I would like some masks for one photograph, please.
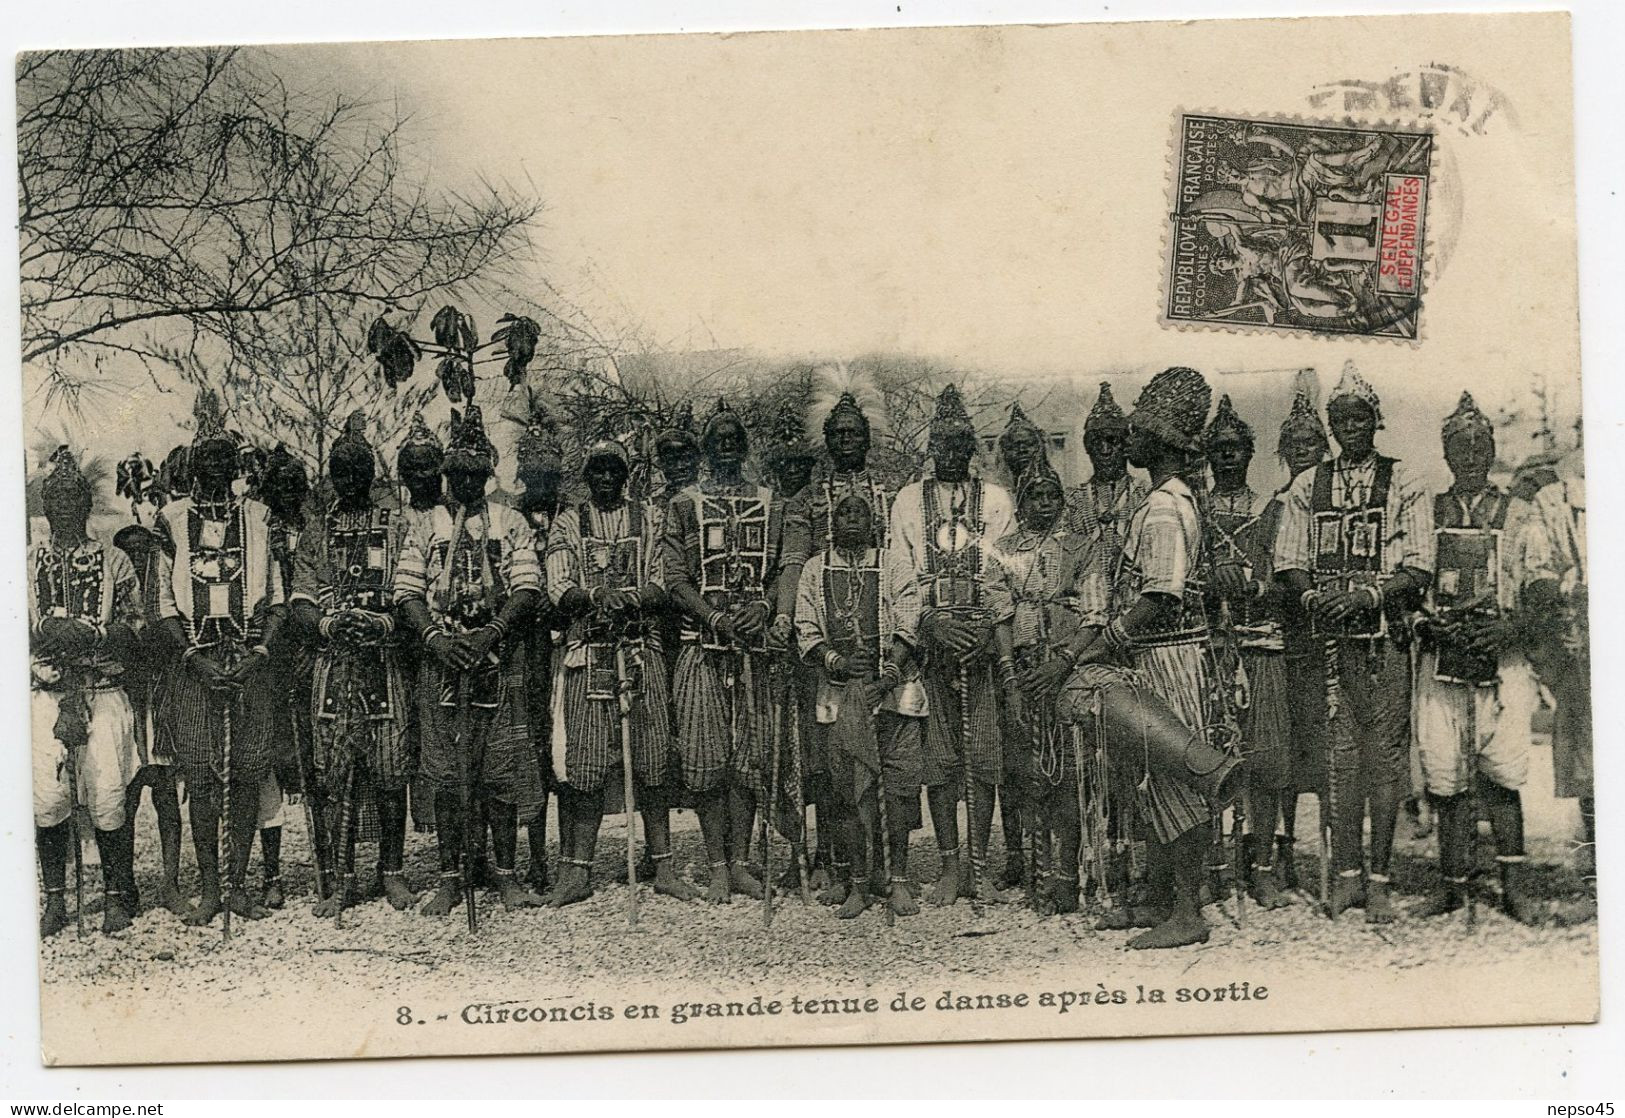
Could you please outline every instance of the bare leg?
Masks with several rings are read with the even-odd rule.
[[[572,790],[566,794],[570,805],[571,834],[570,855],[563,861],[558,884],[546,903],[553,907],[562,907],[588,899],[592,894],[590,879],[603,812],[603,791],[587,793]]]
[[[724,785],[696,794],[697,810],[711,876],[705,898],[713,904],[729,904],[732,894],[727,853],[728,815],[728,787]]]
[[[233,779],[232,816],[227,825],[232,827],[234,863],[229,869],[232,885],[232,914],[248,919],[260,919],[270,914],[269,910],[254,901],[245,886],[252,846],[259,815],[259,782],[238,781]],[[280,850],[280,828],[277,832],[276,847]]]
[[[1276,849],[1272,833],[1280,802],[1276,792],[1268,789],[1252,789],[1250,795],[1255,830],[1253,834],[1251,876],[1252,882],[1251,895],[1260,907],[1267,910],[1285,907],[1291,903],[1290,897],[1282,892],[1275,870]]]
[[[281,885],[280,860],[282,833],[282,827],[269,827],[260,830],[263,864],[264,903],[266,908],[275,910],[285,906],[285,894]]]
[[[436,788],[433,797],[436,835],[440,867],[440,878],[435,892],[419,911],[428,916],[446,916],[462,902],[461,867],[463,836],[463,821],[459,793],[448,789]]]
[[[40,924],[40,938],[47,938],[59,932],[69,923],[65,897],[67,866],[72,838],[72,818],[52,827],[36,828],[36,844],[45,894]]]
[[[188,808],[200,883],[199,903],[183,918],[188,925],[198,926],[210,924],[221,910],[221,886],[219,856],[219,818],[220,790],[212,776],[189,781],[190,789]]]
[[[976,779],[976,811],[974,819],[969,820],[972,842],[976,844],[976,861],[984,867],[982,879],[977,884],[980,902],[989,903],[999,900],[998,887],[986,871],[996,795],[999,789],[995,784],[967,775],[968,779]],[[1016,830],[1019,836],[1019,822]]]
[[[381,832],[380,838],[379,867],[383,882],[384,895],[392,907],[399,911],[410,908],[417,900],[404,875],[404,850],[407,819],[407,792],[404,786],[398,789],[378,792],[377,799]]]
[[[1201,943],[1209,939],[1209,928],[1200,911],[1200,890],[1206,867],[1206,849],[1211,837],[1211,827],[1203,822],[1190,829],[1167,846],[1166,852],[1173,872],[1173,905],[1166,919],[1148,931],[1130,940],[1128,946],[1134,949],[1164,949]]]
[[[525,882],[533,892],[539,895],[547,893],[550,886],[547,857],[546,838],[548,803],[545,795],[538,815],[526,825],[529,860]]]
[[[936,906],[952,905],[959,896],[961,884],[959,856],[958,807],[959,799],[957,781],[951,781],[928,788],[927,795],[929,810],[941,865],[938,881],[928,893],[928,899]]]
[[[728,829],[730,848],[729,879],[732,893],[759,900],[763,895],[761,883],[748,865],[748,858],[756,817],[755,799],[750,789],[739,781],[730,785],[727,794]]]
[[[131,926],[131,917],[125,905],[122,886],[131,872],[129,865],[133,852],[125,842],[126,832],[123,826],[110,830],[96,830],[96,843],[102,866],[104,885],[104,913],[103,932],[110,935],[127,929]]]
[[[669,807],[666,789],[659,787],[641,789],[639,794],[646,846],[653,864],[654,886],[656,892],[684,901],[699,899],[701,892],[677,876],[672,864],[672,844]]]

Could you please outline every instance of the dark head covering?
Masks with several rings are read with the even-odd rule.
[[[340,436],[333,444],[330,450],[330,461],[342,455],[353,455],[363,457],[370,461],[373,457],[373,449],[366,437],[366,427],[367,423],[365,413],[358,409],[350,415]]]
[[[1115,400],[1109,383],[1102,380],[1098,396],[1085,421],[1084,429],[1086,434],[1092,430],[1109,429],[1122,432],[1127,430],[1127,417]]]
[[[428,426],[421,411],[414,412],[413,419],[406,436],[398,449],[397,458],[409,448],[422,447],[432,448],[437,455],[443,455],[444,449],[440,440]]]
[[[1285,449],[1288,439],[1299,434],[1313,435],[1324,446],[1329,445],[1328,435],[1307,391],[1300,389],[1294,397],[1291,409],[1280,430],[1277,449],[1278,457],[1285,458]]]
[[[39,490],[42,501],[51,501],[73,497],[88,499],[92,494],[92,486],[82,471],[77,458],[67,445],[63,444],[57,447],[47,459],[48,470],[41,481]]]
[[[1442,437],[1446,442],[1455,436],[1469,431],[1480,430],[1493,434],[1493,425],[1489,418],[1478,406],[1469,392],[1463,391],[1456,409],[1444,420],[1442,428]]]
[[[596,440],[587,448],[583,464],[583,470],[590,467],[597,460],[612,459],[618,462],[630,472],[630,456],[625,446],[618,441],[610,438],[601,438]]]
[[[725,421],[736,423],[743,427],[738,415],[732,409],[724,397],[719,396],[704,425],[701,438],[702,446],[710,443],[718,426]]]
[[[1018,431],[1030,431],[1039,436],[1042,446],[1043,432],[1026,414],[1019,401],[1012,403],[1009,419],[1006,426],[999,438],[999,445],[1002,454],[1007,445]]]
[[[850,392],[843,392],[825,417],[822,426],[826,439],[833,428],[837,417],[842,415],[855,416],[861,423],[866,433],[870,431],[870,422],[854,394]]]
[[[1211,401],[1211,389],[1200,372],[1184,367],[1173,367],[1156,374],[1141,392],[1135,403],[1132,421],[1174,449],[1189,452],[1197,448]]]
[[[655,442],[657,450],[662,443],[674,443],[697,448],[698,442],[694,427],[693,405],[691,400],[685,400],[658,433]]]
[[[934,448],[951,438],[968,436],[974,439],[976,430],[959,391],[954,384],[948,384],[939,395],[930,427],[929,440],[930,446]]]
[[[498,459],[497,451],[485,431],[481,409],[475,404],[469,404],[464,413],[452,408],[450,438],[443,466],[445,470],[459,470],[493,472]]]
[[[1213,419],[1203,435],[1203,450],[1210,450],[1222,433],[1234,433],[1251,452],[1255,445],[1254,431],[1239,415],[1234,408],[1229,395],[1225,394],[1221,398]]]

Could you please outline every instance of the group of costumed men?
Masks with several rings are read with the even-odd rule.
[[[1299,893],[1296,823],[1300,793],[1319,795],[1321,901],[1332,919],[1357,906],[1375,923],[1395,918],[1390,878],[1395,829],[1415,760],[1438,822],[1440,879],[1426,915],[1469,906],[1478,822],[1489,818],[1506,912],[1527,922],[1544,915],[1527,886],[1521,798],[1540,683],[1557,699],[1558,794],[1578,797],[1592,843],[1583,481],[1539,463],[1506,492],[1490,482],[1494,427],[1466,393],[1441,430],[1452,486],[1430,497],[1407,465],[1376,450],[1381,402],[1351,366],[1328,398],[1326,426],[1300,390],[1276,447],[1292,479],[1268,496],[1250,487],[1254,431],[1196,370],[1173,367],[1152,378],[1126,415],[1103,384],[1082,435],[1094,474],[1069,492],[1048,459],[1048,436],[1014,405],[990,470],[978,467],[978,428],[953,385],[937,398],[923,476],[900,485],[870,460],[880,393],[837,366],[819,371],[810,413],[783,421],[754,469],[747,423],[722,400],[696,433],[686,412],[646,443],[647,464],[612,437],[583,447],[579,486],[566,485],[562,434],[539,406],[516,444],[518,497],[492,498],[498,455],[477,405],[455,412],[444,446],[419,415],[397,450],[391,484],[358,415],[330,447],[319,492],[288,452],[247,454],[209,391],[198,398],[196,438],[153,472],[135,455],[120,468],[121,493],[149,486],[156,516],[103,542],[86,531],[93,493],[70,450],[55,453],[38,488],[48,528],[30,550],[36,829],[45,896],[42,936],[64,927],[75,807],[93,823],[102,869],[104,931],[119,932],[141,908],[133,868],[135,808],[151,789],[164,868],[157,901],[195,924],[257,918],[287,902],[279,876],[283,803],[303,807],[316,858],[316,912],[337,919],[370,892],[357,878],[357,845],[378,844],[370,890],[401,910],[419,903],[403,864],[408,820],[437,836],[439,876],[418,911],[443,917],[489,887],[506,908],[570,905],[590,897],[601,819],[613,811],[641,816],[645,860],[626,873],[681,901],[703,896],[673,865],[672,810],[693,809],[704,845],[703,897],[715,904],[798,886],[852,918],[879,902],[889,919],[966,898],[978,909],[1018,888],[1045,914],[1099,904],[1101,929],[1141,929],[1131,947],[1177,947],[1208,939],[1203,903],[1231,894],[1277,909]],[[939,860],[935,882],[918,891],[908,862],[923,792]],[[196,905],[181,898],[178,776],[183,782],[201,885]],[[549,869],[547,806],[557,796],[558,871]],[[1002,818],[1005,865],[988,865],[994,816]],[[789,864],[773,874],[771,829],[788,841]],[[265,874],[257,891],[246,880],[256,837]],[[518,875],[519,829],[528,832],[528,871]]]

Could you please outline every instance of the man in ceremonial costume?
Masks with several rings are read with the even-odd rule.
[[[158,614],[182,660],[167,701],[173,712],[177,749],[185,776],[190,819],[201,882],[200,901],[185,921],[196,926],[210,923],[222,910],[222,872],[229,884],[232,913],[249,919],[268,914],[247,893],[243,883],[262,802],[261,793],[276,761],[278,727],[286,727],[286,694],[275,686],[270,649],[286,620],[282,574],[271,552],[271,512],[262,502],[233,492],[238,463],[237,446],[224,429],[217,396],[205,388],[195,406],[197,425],[190,455],[191,493],[163,505],[156,522],[160,541]],[[219,854],[221,817],[228,797],[230,809],[224,820],[230,862],[222,868]]]
[[[421,721],[420,770],[435,789],[435,817],[441,869],[438,889],[419,911],[444,917],[462,900],[466,827],[481,827],[481,807],[490,829],[497,887],[502,904],[511,909],[541,903],[515,879],[517,827],[536,813],[545,793],[528,727],[524,645],[517,633],[536,610],[541,593],[541,574],[531,526],[510,507],[488,501],[486,491],[496,465],[497,453],[485,432],[479,407],[471,403],[462,415],[455,412],[443,469],[454,507],[436,506],[408,538],[395,570],[394,599],[406,626],[421,637],[424,653],[417,689]]]
[[[1327,722],[1325,641],[1318,636],[1301,606],[1285,593],[1278,602],[1282,632],[1292,750],[1289,767],[1292,784],[1282,789],[1280,797],[1281,834],[1277,838],[1276,865],[1282,885],[1292,890],[1299,886],[1296,864],[1296,804],[1301,791],[1314,789],[1323,801],[1328,785]],[[1306,387],[1295,392],[1291,409],[1278,434],[1277,456],[1289,473],[1288,483],[1275,493],[1263,517],[1273,521],[1277,538],[1291,482],[1326,459],[1330,440]]]
[[[1465,904],[1476,839],[1475,797],[1489,815],[1501,875],[1503,906],[1510,916],[1529,924],[1542,916],[1529,892],[1520,789],[1528,775],[1532,717],[1538,704],[1538,684],[1526,655],[1527,636],[1535,627],[1524,622],[1518,609],[1519,589],[1529,582],[1556,582],[1547,535],[1519,502],[1487,479],[1496,457],[1494,426],[1466,391],[1442,428],[1443,453],[1453,475],[1452,486],[1434,498],[1436,574],[1425,613],[1416,625],[1422,641],[1415,684],[1418,752],[1426,790],[1438,820],[1441,889],[1419,915],[1439,915]]]
[[[645,498],[645,515],[657,540],[664,541],[666,514],[673,500],[686,489],[698,481],[701,461],[699,442],[694,430],[691,404],[685,403],[655,437],[653,453],[663,484]],[[659,619],[663,653],[669,676],[681,642],[681,613],[668,598]]]
[[[1002,889],[1019,885],[1026,879],[1026,861],[1024,857],[1021,797],[1032,777],[1025,732],[1010,724],[1008,704],[1004,711],[1003,739],[1006,747],[1005,778],[999,789],[999,807],[1007,862],[998,884]],[[1047,462],[1045,434],[1028,417],[1018,401],[1011,405],[1008,422],[997,443],[1000,461],[1003,468],[1002,483],[1013,495],[1031,467],[1040,460]]]
[[[673,868],[667,785],[672,751],[669,690],[657,623],[665,600],[657,540],[643,504],[629,501],[625,492],[631,464],[625,447],[612,440],[599,440],[588,449],[583,470],[590,499],[560,511],[550,532],[545,558],[547,591],[567,626],[556,669],[552,765],[561,799],[561,874],[549,903],[559,908],[591,897],[591,872],[604,806],[604,792],[624,781],[622,733],[629,735],[636,799],[653,865],[655,891],[689,901],[700,894],[677,876]]]
[[[758,798],[767,788],[772,706],[768,658],[784,651],[792,634],[789,615],[775,614],[775,577],[781,558],[782,505],[772,489],[747,482],[741,470],[749,449],[745,427],[723,400],[705,423],[701,444],[708,476],[676,496],[667,510],[662,560],[669,595],[684,617],[682,644],[673,679],[682,785],[694,795],[711,871],[707,900],[726,904],[734,893],[760,898],[762,885],[747,864]]]
[[[878,546],[885,547],[889,534],[886,521],[894,490],[868,465],[873,436],[870,414],[883,415],[884,400],[870,375],[844,364],[824,365],[813,371],[806,428],[822,433],[826,459],[818,463],[810,483],[786,502],[781,594],[798,594],[801,573],[809,558],[832,547],[834,510],[842,498],[853,493],[863,498],[874,520]],[[802,736],[808,800],[816,806],[819,821],[817,858],[813,867],[814,883],[826,903],[841,904],[850,891],[851,863],[838,855],[832,844],[834,829],[824,825],[826,815],[834,812],[828,780],[827,753],[814,747],[815,732],[807,728]],[[796,602],[780,600],[780,611],[794,610]],[[816,678],[807,680],[816,689]]]
[[[379,842],[378,870],[384,897],[399,911],[410,907],[416,899],[404,876],[407,787],[416,765],[405,717],[412,700],[411,684],[399,658],[392,592],[400,551],[399,510],[372,500],[376,456],[365,436],[365,416],[357,412],[329,452],[329,474],[334,496],[327,510],[302,533],[290,595],[290,611],[315,649],[311,690],[315,773],[322,786],[333,855],[329,863],[339,886],[315,907],[317,916],[331,916],[359,899],[355,889],[355,845],[364,807],[377,816]]]
[[[1009,492],[971,472],[978,436],[957,388],[950,384],[938,397],[929,437],[932,472],[900,490],[889,516],[892,539],[887,562],[898,567],[893,582],[915,581],[921,597],[920,652],[929,712],[924,753],[924,774],[933,828],[941,858],[941,872],[929,898],[938,905],[953,904],[964,887],[959,860],[958,804],[963,796],[969,803],[971,878],[984,865],[995,797],[1003,769],[992,636],[994,624],[1008,612],[1009,599],[992,560],[993,545],[1011,531],[1015,516]],[[981,901],[997,898],[995,883],[989,878],[970,883]]]
[[[1011,613],[998,627],[1000,688],[1006,698],[1006,792],[1019,779],[1026,825],[1038,841],[1032,853],[1040,912],[1076,912],[1079,898],[1079,853],[1082,843],[1078,762],[1067,727],[1058,716],[1056,701],[1073,668],[1073,661],[1056,650],[1084,645],[1105,625],[1107,582],[1098,539],[1090,539],[1066,526],[1064,487],[1045,455],[1030,460],[1017,488],[1017,528],[997,541],[996,558],[1011,601]],[[1012,835],[1012,822],[1006,818],[1006,835]],[[1019,755],[1019,768],[1008,762]]]
[[[1582,830],[1575,866],[1593,894],[1583,904],[1559,913],[1562,922],[1570,923],[1596,916],[1596,843],[1592,737],[1585,481],[1583,449],[1579,446],[1556,464],[1556,479],[1539,489],[1530,516],[1546,531],[1548,552],[1558,577],[1556,581],[1534,580],[1525,590],[1525,615],[1539,624],[1532,641],[1531,660],[1556,701],[1552,746],[1555,797],[1578,799]]]
[[[1335,640],[1335,662],[1326,665],[1330,776],[1326,808],[1332,832],[1333,885],[1327,914],[1334,919],[1350,906],[1365,904],[1368,922],[1385,923],[1394,919],[1389,874],[1399,803],[1408,782],[1411,696],[1408,643],[1401,618],[1417,607],[1434,571],[1433,505],[1402,461],[1376,453],[1373,437],[1382,424],[1379,396],[1348,362],[1328,402],[1328,418],[1339,456],[1299,475],[1287,490],[1274,552],[1274,566],[1289,598],[1307,612],[1330,658]],[[1368,804],[1371,823],[1369,863],[1362,856],[1362,827]]]
[[[403,551],[408,537],[421,525],[432,519],[433,510],[446,504],[443,470],[444,449],[439,439],[428,426],[421,412],[417,412],[396,454],[396,476],[407,493],[394,523],[397,556]],[[433,787],[418,774],[409,784],[409,806],[415,830],[421,834],[434,830]],[[402,670],[408,679],[415,682],[419,678],[422,650],[414,636],[402,628],[397,648]],[[407,703],[406,717],[409,754],[418,757],[421,732],[419,721],[421,703]]]
[[[555,772],[552,764],[550,738],[554,732],[553,699],[555,644],[566,623],[555,608],[545,584],[534,615],[527,624],[522,637],[525,649],[529,724],[544,790],[540,808],[526,825],[529,860],[526,883],[535,894],[546,894],[549,884],[546,842],[547,794],[553,787]],[[516,445],[517,478],[523,488],[517,502],[518,510],[532,529],[534,548],[540,561],[562,506],[560,488],[563,475],[563,447],[555,421],[539,400],[532,399],[530,418]],[[560,836],[569,832],[570,823],[561,815]]]
[[[1127,418],[1113,397],[1109,383],[1102,381],[1098,396],[1085,421],[1083,440],[1092,468],[1091,478],[1071,491],[1068,500],[1067,518],[1070,529],[1101,538],[1108,571],[1115,569],[1116,558],[1121,552],[1128,523],[1147,493],[1146,483],[1128,473],[1127,443],[1128,431]]]
[[[1139,734],[1106,742],[1116,787],[1132,786],[1153,843],[1148,853],[1149,905],[1123,911],[1123,918],[1103,921],[1102,927],[1153,925],[1127,945],[1137,949],[1173,948],[1207,941],[1209,929],[1201,914],[1201,891],[1215,810],[1196,777],[1212,775],[1191,766],[1199,745],[1207,745],[1216,763],[1222,755],[1213,741],[1213,665],[1206,613],[1206,539],[1196,495],[1185,480],[1198,451],[1212,393],[1202,376],[1190,368],[1175,367],[1157,374],[1139,395],[1130,424],[1128,457],[1151,475],[1151,490],[1131,520],[1111,591],[1110,620],[1095,642],[1080,653],[1075,643],[1058,654],[1081,662],[1113,660],[1130,663],[1135,672],[1134,687],[1152,690],[1189,735],[1180,747],[1180,776],[1152,766],[1152,749]]]
[[[874,511],[863,494],[848,489],[831,509],[830,544],[800,566],[795,617],[798,650],[816,681],[815,715],[809,753],[819,757],[829,780],[819,822],[835,835],[835,889],[844,893],[837,915],[853,919],[869,906],[874,873],[889,870],[882,894],[896,915],[911,916],[920,912],[909,884],[907,861],[910,832],[920,825],[921,745],[926,700],[913,659],[919,600],[919,584],[902,569],[886,563]]]
[[[142,625],[140,589],[134,570],[122,551],[88,534],[87,523],[93,502],[92,486],[65,445],[53,453],[40,490],[49,537],[35,545],[30,558],[28,588],[31,665],[31,721],[36,839],[45,893],[40,930],[43,939],[67,924],[66,869],[74,844],[81,841],[73,811],[82,809],[94,825],[104,890],[103,932],[110,934],[129,928],[134,894],[133,846],[127,820],[126,793],[140,765],[133,710],[122,682],[126,664],[137,656],[137,635]]]
[[[117,531],[112,542],[130,561],[140,587],[142,625],[138,634],[138,652],[127,664],[122,682],[132,704],[140,765],[126,792],[126,831],[132,852],[135,844],[135,828],[143,791],[149,788],[157,821],[163,877],[155,903],[182,917],[190,910],[179,890],[182,823],[177,782],[172,723],[165,713],[169,674],[177,668],[175,650],[158,624],[158,543],[154,531],[134,523]],[[142,910],[140,895],[132,881],[128,907],[133,914]]]
[[[285,820],[284,793],[309,788],[313,774],[313,742],[309,711],[312,656],[308,641],[296,625],[283,626],[278,643],[270,646],[273,658],[267,673],[284,704],[273,740],[276,748],[273,770],[261,789],[259,825],[263,859],[264,901],[267,908],[280,909],[286,902],[280,874],[281,837]],[[250,491],[270,509],[270,548],[285,590],[292,585],[295,561],[306,520],[305,505],[309,497],[309,480],[304,466],[280,443],[270,453],[246,457],[240,451],[240,461],[256,463]]]
[[[1214,478],[1208,501],[1210,541],[1213,575],[1209,601],[1230,638],[1246,683],[1247,704],[1239,713],[1243,747],[1248,759],[1248,793],[1243,815],[1250,833],[1243,842],[1244,865],[1237,868],[1260,906],[1271,910],[1291,903],[1276,877],[1274,830],[1283,803],[1290,812],[1296,786],[1292,769],[1292,736],[1281,612],[1285,591],[1272,577],[1272,553],[1282,506],[1275,496],[1262,500],[1247,481],[1255,444],[1252,428],[1236,413],[1228,395],[1224,395],[1205,433],[1202,450]]]

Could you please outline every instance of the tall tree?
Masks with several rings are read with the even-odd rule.
[[[540,206],[487,183],[470,195],[437,190],[406,172],[402,159],[403,120],[340,94],[321,95],[290,89],[255,51],[203,48],[32,53],[18,59],[18,125],[23,359],[44,373],[48,392],[71,401],[108,355],[137,360],[151,372],[183,353],[212,366],[235,356],[240,367],[263,374],[268,351],[252,349],[287,326],[268,331],[254,320],[277,314],[313,324],[344,310],[359,317],[417,306],[433,294],[505,269],[527,248],[526,230]]]

